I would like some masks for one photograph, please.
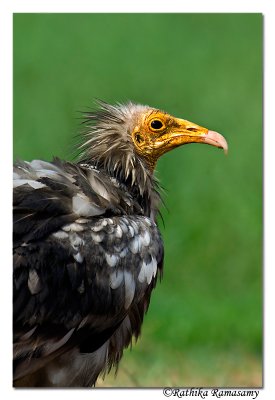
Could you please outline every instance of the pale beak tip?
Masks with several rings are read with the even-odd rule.
[[[227,155],[228,153],[228,145],[226,140],[222,135],[217,132],[209,130],[207,134],[208,143],[216,146],[223,149],[225,154]]]

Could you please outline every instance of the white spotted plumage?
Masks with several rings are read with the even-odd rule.
[[[110,254],[106,252],[105,255],[105,256],[107,263],[110,267],[114,267],[117,264],[118,260],[118,256],[114,254]]]
[[[38,160],[16,163],[14,173],[14,203],[15,209],[14,232],[16,239],[14,245],[14,279],[15,295],[21,300],[16,302],[14,308],[16,335],[14,352],[16,360],[15,380],[21,383],[25,378],[38,379],[33,362],[41,362],[39,371],[44,373],[50,386],[87,386],[95,384],[98,374],[107,370],[107,366],[117,365],[124,348],[131,344],[131,338],[139,336],[142,321],[150,300],[150,295],[157,278],[157,267],[161,270],[162,254],[162,243],[156,223],[149,218],[153,209],[152,219],[155,219],[159,201],[156,182],[139,158],[136,158],[128,133],[131,125],[129,118],[136,118],[149,107],[130,104],[126,106],[103,106],[102,114],[98,113],[98,123],[95,129],[89,126],[79,163],[64,162],[58,159],[48,162]],[[25,347],[26,337],[37,351]],[[112,140],[108,130],[113,125]],[[54,328],[47,330],[49,320]]]

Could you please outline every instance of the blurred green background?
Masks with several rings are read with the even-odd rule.
[[[160,222],[165,244],[165,277],[153,293],[150,309],[145,319],[142,337],[132,349],[126,351],[116,379],[112,374],[99,382],[100,386],[262,386],[262,30],[263,18],[261,14],[14,14],[14,157],[29,160],[35,158],[50,159],[55,155],[70,159],[73,137],[79,130],[79,110],[86,110],[96,97],[112,103],[130,100],[154,106],[223,134],[229,142],[229,153],[227,157],[219,149],[194,144],[177,149],[163,157],[158,163],[158,176],[166,190],[165,199],[167,210],[163,209],[164,225]]]

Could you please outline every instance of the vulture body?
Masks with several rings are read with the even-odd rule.
[[[107,372],[119,363],[124,349],[130,345],[133,337],[138,338],[145,313],[149,305],[151,293],[162,273],[163,255],[163,244],[156,221],[160,200],[158,185],[153,174],[157,159],[167,151],[180,145],[192,142],[202,142],[227,149],[226,141],[221,135],[184,120],[175,118],[159,110],[131,103],[113,106],[102,102],[98,111],[87,113],[85,122],[86,128],[78,164],[55,159],[51,162],[36,160],[29,162],[17,162],[14,167],[14,342],[14,385],[18,387],[85,387],[95,385],[98,376]]]

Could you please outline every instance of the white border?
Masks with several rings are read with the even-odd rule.
[[[275,139],[274,122],[275,106],[274,95],[275,87],[274,83],[275,79],[274,44],[275,30],[274,9],[272,0],[255,1],[227,0],[215,1],[211,0],[167,1],[149,1],[140,0],[134,3],[128,4],[124,1],[98,1],[80,0],[76,1],[66,0],[0,0],[0,41],[1,45],[0,54],[0,93],[1,137],[2,147],[0,152],[1,190],[0,195],[1,229],[1,270],[0,274],[1,314],[1,348],[0,373],[1,395],[9,397],[17,397],[29,399],[38,395],[37,390],[14,390],[10,388],[12,375],[11,364],[11,273],[10,269],[11,261],[11,215],[10,210],[11,194],[12,136],[12,13],[17,12],[201,12],[260,12],[264,14],[265,50],[265,140],[264,144],[265,160],[264,164],[265,174],[265,295],[265,340],[264,389],[257,398],[269,400],[275,394],[274,385],[274,342],[275,338],[274,319],[274,303],[275,267],[273,247],[275,246],[274,217],[275,202],[274,179],[275,168],[274,163]],[[156,390],[130,391],[126,390],[99,389],[95,391],[87,390],[78,391],[74,390],[64,390],[39,391],[39,397],[44,398],[64,395],[69,399],[74,399],[76,395],[89,399],[119,396],[119,398],[130,395],[134,399],[144,395],[153,398],[163,398],[162,391]]]
[[[143,0],[128,2],[121,0],[105,0],[99,1],[75,0],[68,0],[65,2],[62,0],[12,0],[2,0],[3,8],[10,12],[99,12],[186,12],[198,12],[202,13],[207,12],[262,12],[270,11],[271,7],[269,0],[256,1],[258,0],[250,0],[249,3],[244,0],[226,0],[220,1],[216,0],[195,0],[191,1],[184,0],[178,1],[174,0],[166,1],[149,1]]]

